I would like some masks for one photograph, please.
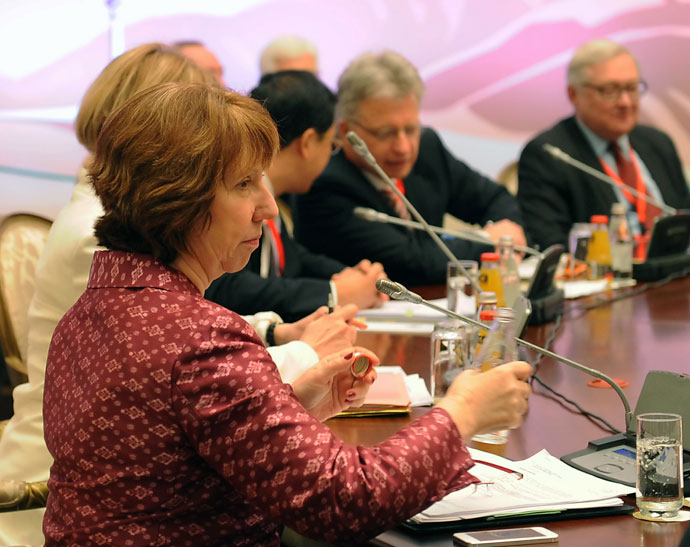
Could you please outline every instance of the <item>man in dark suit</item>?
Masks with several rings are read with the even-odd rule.
[[[280,136],[281,150],[271,166],[265,172],[264,181],[277,199],[281,213],[278,218],[265,224],[260,248],[252,254],[248,266],[240,272],[224,275],[212,283],[205,295],[209,299],[243,315],[269,309],[276,312],[287,321],[294,321],[327,304],[330,293],[333,304],[342,305],[352,303],[361,308],[375,307],[381,304],[383,297],[375,288],[375,280],[385,276],[382,266],[365,260],[350,268],[334,259],[309,251],[292,238],[290,212],[279,196],[288,193],[302,193],[307,191],[318,174],[323,170],[331,155],[335,131],[333,123],[335,98],[329,89],[311,73],[303,71],[284,71],[263,76],[258,87],[251,91],[252,97],[262,102],[276,122]]]
[[[400,55],[389,51],[379,54],[366,54],[354,60],[339,78],[337,108],[338,130],[341,137],[351,130],[363,139],[386,174],[397,181],[397,185],[431,225],[441,225],[446,212],[472,224],[484,225],[491,238],[497,240],[501,234],[512,234],[516,244],[524,244],[524,234],[520,226],[521,218],[516,200],[507,191],[451,155],[434,131],[420,126],[419,111],[424,86],[415,67]],[[364,258],[382,263],[391,279],[413,285],[445,283],[447,258],[426,233],[398,226],[373,223],[353,216],[353,208],[360,206],[407,218],[409,214],[367,163],[357,155],[348,143],[344,141],[342,152],[334,156],[309,193],[297,198],[296,237],[313,251],[322,252],[351,265]],[[450,239],[445,242],[459,258],[474,259],[491,247],[458,239]]]
[[[567,245],[568,233],[573,223],[588,222],[593,214],[610,214],[613,202],[621,202],[627,205],[629,223],[635,235],[649,230],[660,210],[625,191],[626,184],[674,208],[690,207],[690,197],[679,158],[672,141],[665,133],[647,126],[637,125],[639,98],[646,88],[635,59],[628,49],[607,40],[593,40],[579,47],[568,66],[568,96],[575,109],[575,115],[563,120],[528,143],[520,156],[518,198],[529,237],[543,248],[555,243]],[[617,189],[549,155],[543,148],[544,143],[555,145],[574,158],[613,177],[618,183]]]

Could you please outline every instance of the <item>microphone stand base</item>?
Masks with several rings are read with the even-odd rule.
[[[633,264],[633,278],[638,281],[643,282],[654,281],[666,278],[671,275],[678,274],[683,272],[690,273],[690,255],[686,254],[679,254],[670,256],[649,258],[644,263],[638,264]]]
[[[553,287],[549,292],[544,295],[537,297],[530,298],[532,309],[528,323],[534,326],[553,321],[559,315],[563,313],[564,303],[564,290]]]

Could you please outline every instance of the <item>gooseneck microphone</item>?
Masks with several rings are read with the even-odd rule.
[[[352,210],[355,216],[368,221],[394,224],[420,230],[426,230],[421,223],[389,215],[371,208],[361,207],[356,207]],[[495,247],[496,243],[480,232],[473,230],[466,230],[450,229],[434,226],[430,226],[431,230],[438,234],[446,234],[455,237]],[[525,246],[514,245],[515,251],[523,252],[537,256],[543,254],[539,251]]]
[[[486,328],[486,326],[479,322],[450,310],[436,305],[424,299],[419,295],[410,291],[401,284],[385,279],[376,280],[376,289],[394,300],[400,300],[423,305],[433,309],[451,317],[480,328]],[[514,337],[516,343],[543,355],[551,358],[604,381],[614,389],[624,405],[626,429],[631,426],[632,414],[629,402],[619,385],[604,373],[581,364],[517,337]]]
[[[549,143],[545,143],[542,148],[553,157],[578,169],[602,181],[607,184],[619,189],[619,186],[613,178],[574,158],[559,148]],[[677,209],[660,202],[645,193],[640,193],[635,189],[626,185],[625,190],[633,195],[637,198],[641,198],[648,203],[657,207],[663,211],[667,215],[673,215],[677,214]]]
[[[449,260],[453,262],[461,273],[467,278],[475,291],[480,292],[481,290],[477,282],[467,271],[457,258],[431,228],[422,216],[388,176],[379,165],[375,158],[369,150],[365,142],[353,131],[349,131],[346,135],[347,140],[357,154],[363,158],[390,187],[391,189],[402,201],[411,214],[417,219],[424,229]]]

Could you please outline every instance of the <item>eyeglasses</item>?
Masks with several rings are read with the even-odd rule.
[[[415,138],[420,134],[421,130],[420,124],[413,124],[407,125],[402,128],[391,127],[373,128],[369,128],[355,121],[350,122],[362,129],[380,142],[393,142],[398,138],[401,132],[409,139]]]
[[[646,82],[642,80],[621,85],[616,83],[610,83],[599,85],[588,83],[583,84],[584,87],[590,88],[597,92],[602,99],[613,102],[619,100],[624,92],[632,99],[636,99],[638,98],[647,91],[648,87]]]
[[[503,466],[491,462],[474,459],[474,464],[482,464],[507,473],[506,480],[500,483],[504,485],[509,482],[516,482],[523,479],[524,476],[522,472],[512,470]],[[495,484],[492,480],[491,482],[481,482],[473,484],[475,494],[481,487],[485,487],[486,489],[485,493],[490,494],[491,492],[488,486]]]

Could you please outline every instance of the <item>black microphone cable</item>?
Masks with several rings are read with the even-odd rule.
[[[535,382],[545,389],[552,395],[551,399],[557,401],[560,399],[565,403],[571,405],[581,414],[598,426],[608,430],[613,433],[622,433],[603,418],[585,409],[576,402],[549,385],[538,376],[539,366],[545,355],[538,354],[534,360],[528,361],[534,370],[529,381],[530,385],[534,388],[533,382]],[[550,350],[560,326],[563,314],[559,314],[555,319],[548,337],[544,343],[543,347]]]

